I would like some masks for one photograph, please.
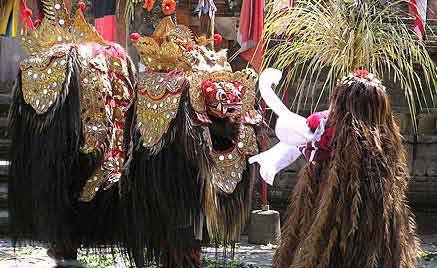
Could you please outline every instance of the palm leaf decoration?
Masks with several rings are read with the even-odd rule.
[[[267,48],[263,65],[287,71],[287,83],[298,91],[293,105],[298,110],[307,96],[321,90],[316,105],[323,94],[329,92],[338,79],[357,69],[366,69],[382,78],[387,78],[399,85],[404,92],[413,120],[418,108],[427,107],[426,97],[428,92],[432,99],[436,87],[437,71],[436,65],[426,50],[424,42],[417,39],[410,23],[404,22],[405,14],[400,7],[407,1],[400,1],[381,4],[381,0],[296,0],[294,7],[280,13],[273,11],[273,1],[267,4],[267,13],[265,27],[265,44]],[[324,82],[320,89],[320,80]]]

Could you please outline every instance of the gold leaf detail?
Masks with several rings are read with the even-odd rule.
[[[22,90],[24,101],[31,106],[39,114],[47,112],[49,108],[53,106],[63,90],[63,86],[66,75],[68,54],[68,47],[59,46],[49,51],[28,57],[20,63],[22,86]]]
[[[162,73],[153,73],[149,74],[142,74],[139,84],[137,107],[137,117],[139,126],[143,139],[143,146],[147,148],[152,147],[160,141],[163,135],[167,132],[171,122],[176,116],[184,86],[186,81],[183,75],[170,75]]]

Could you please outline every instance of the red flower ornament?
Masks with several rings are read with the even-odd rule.
[[[156,0],[145,0],[144,3],[143,8],[147,9],[146,10],[150,12],[153,8],[154,4],[155,4]]]
[[[130,36],[130,39],[134,42],[136,42],[141,38],[140,34],[136,33],[132,33]]]
[[[81,10],[83,12],[86,8],[86,4],[83,2],[78,2],[76,6],[77,6],[77,8]]]
[[[214,42],[218,44],[222,42],[223,40],[222,36],[219,34],[214,34],[213,36]]]

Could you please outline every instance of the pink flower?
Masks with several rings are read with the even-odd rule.
[[[213,36],[214,42],[218,44],[222,42],[223,39],[221,35],[219,34],[214,34]]]
[[[355,70],[357,71],[353,72],[353,75],[357,77],[362,78],[367,77],[365,76],[369,75],[369,71],[365,70]]]
[[[76,6],[78,7],[76,8],[78,8],[82,11],[84,11],[86,7],[86,4],[83,2],[78,2]]]
[[[136,42],[141,38],[140,34],[136,33],[132,33],[130,36],[130,39],[134,42]]]

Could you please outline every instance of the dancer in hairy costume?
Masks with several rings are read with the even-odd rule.
[[[14,94],[10,117],[12,145],[9,190],[9,200],[11,236],[15,244],[26,243],[43,243],[50,247],[49,255],[58,261],[75,259],[79,247],[94,248],[118,245],[122,236],[123,218],[118,215],[118,182],[124,160],[123,145],[125,113],[133,99],[134,69],[123,49],[117,44],[107,43],[86,21],[83,15],[84,3],[78,4],[79,10],[71,19],[62,0],[44,2],[45,10],[49,10],[40,24],[21,37],[22,45],[30,53],[21,63]]]
[[[252,160],[260,163],[265,175],[270,176],[302,153],[310,161],[300,173],[292,196],[287,218],[282,231],[282,240],[273,260],[273,267],[279,268],[300,267],[304,268],[321,267],[363,267],[367,268],[376,267],[416,267],[416,257],[418,253],[418,245],[415,234],[415,224],[406,197],[408,182],[408,174],[405,151],[399,129],[394,120],[386,91],[379,81],[366,71],[358,71],[346,78],[336,86],[331,97],[329,112],[317,113],[308,118],[307,122],[290,112],[284,116],[292,119],[288,123],[301,130],[287,129],[290,136],[297,137],[296,132],[303,134],[294,141],[286,140],[289,150],[282,156],[289,155],[288,159],[284,162],[285,157],[270,166],[266,165],[262,156],[258,155]],[[283,143],[286,134],[284,130],[279,136]],[[282,118],[278,124],[284,124]]]

